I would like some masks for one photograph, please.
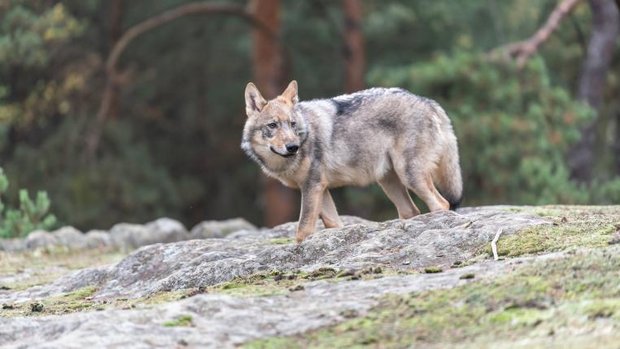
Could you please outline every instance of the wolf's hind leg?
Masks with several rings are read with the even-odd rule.
[[[335,204],[328,189],[323,192],[322,202],[322,206],[320,216],[326,228],[339,228],[344,226],[344,225],[339,217]]]
[[[437,190],[434,185],[430,174],[421,174],[418,172],[412,172],[416,174],[411,177],[407,178],[408,182],[408,185],[413,192],[425,202],[431,212],[444,210],[448,210],[450,206],[448,202]]]
[[[418,215],[420,211],[413,202],[405,186],[401,182],[396,173],[391,169],[383,178],[378,181],[384,192],[396,207],[400,219],[407,219]]]

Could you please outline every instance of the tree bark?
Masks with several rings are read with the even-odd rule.
[[[588,0],[592,14],[592,25],[587,54],[583,63],[578,90],[578,98],[592,107],[597,113],[597,118],[582,130],[582,139],[569,151],[569,163],[572,178],[582,182],[589,182],[593,176],[593,168],[596,162],[597,139],[602,138],[597,136],[597,126],[600,121],[600,113],[603,102],[604,91],[606,86],[606,80],[617,38],[620,30],[620,17],[618,7],[614,0]]]
[[[342,4],[344,21],[344,48],[345,70],[345,92],[352,92],[362,90],[365,86],[364,80],[365,66],[364,38],[362,31],[362,5],[360,0],[342,0]]]
[[[283,51],[281,46],[277,40],[272,40],[266,35],[265,31],[254,29],[253,34],[253,53],[252,60],[253,66],[254,82],[265,98],[270,99],[281,93],[285,86]],[[269,226],[274,226],[294,219],[298,205],[295,193],[274,179],[262,177],[262,202],[264,214],[264,225]],[[280,29],[280,0],[251,0],[250,9],[257,21],[261,23],[272,33],[278,33]]]

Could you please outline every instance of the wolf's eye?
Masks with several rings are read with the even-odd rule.
[[[277,128],[277,123],[273,122],[266,125],[271,129],[273,129]]]
[[[294,127],[292,128],[296,127],[296,122],[291,122],[291,127]]]

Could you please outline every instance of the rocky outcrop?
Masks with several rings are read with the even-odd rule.
[[[466,275],[476,275],[476,280],[505,273],[532,260],[527,258],[504,262],[494,262],[490,261],[437,274],[422,274],[386,277],[373,280],[360,280],[335,283],[320,281],[307,283],[303,289],[286,294],[266,297],[238,297],[216,294],[202,294],[180,301],[156,306],[148,309],[118,310],[71,314],[59,317],[0,319],[0,338],[11,348],[29,347],[66,348],[100,347],[111,348],[170,348],[181,347],[204,348],[231,348],[253,339],[296,334],[341,322],[351,317],[363,316],[378,303],[378,299],[385,294],[401,294],[453,287],[472,281]]]
[[[230,234],[226,238],[195,240],[145,246],[134,252],[116,265],[104,268],[82,270],[66,276],[47,286],[12,294],[13,297],[30,298],[71,291],[86,286],[97,286],[95,298],[116,297],[140,297],[159,292],[213,285],[239,277],[267,271],[309,271],[324,267],[339,269],[361,269],[373,266],[382,266],[394,269],[417,269],[432,266],[445,267],[472,257],[480,247],[490,242],[498,229],[502,229],[505,236],[526,228],[551,222],[539,217],[495,208],[462,210],[459,214],[451,211],[425,214],[409,220],[396,220],[379,223],[366,221],[353,217],[344,217],[346,227],[338,229],[323,229],[316,232],[301,244],[293,243],[295,223],[289,223],[272,229],[246,230]]]
[[[253,340],[288,335],[288,344],[323,334],[309,331],[330,328],[339,337],[345,327],[350,336],[369,332],[379,344],[384,337],[374,337],[365,325],[393,310],[399,324],[426,315],[427,326],[436,328],[436,319],[446,319],[445,309],[431,304],[421,307],[410,302],[436,297],[437,305],[459,308],[458,316],[475,316],[465,311],[475,306],[484,314],[470,322],[500,328],[495,335],[509,344],[515,338],[505,335],[518,327],[522,333],[532,332],[541,343],[552,343],[576,332],[607,336],[608,343],[616,343],[608,336],[618,328],[612,300],[618,262],[618,207],[574,208],[572,215],[562,207],[523,208],[495,206],[426,214],[404,221],[372,222],[354,217],[343,217],[345,228],[325,229],[319,225],[317,231],[301,244],[294,243],[295,222],[268,229],[255,229],[242,221],[206,222],[188,232],[178,222],[164,219],[143,226],[119,224],[110,233],[98,231],[81,234],[70,227],[61,232],[39,232],[30,238],[31,245],[46,248],[60,243],[82,249],[127,241],[127,249],[139,247],[116,264],[79,270],[50,283],[22,290],[18,287],[0,288],[0,302],[6,310],[0,310],[0,348],[81,348],[85,347],[136,348],[162,347],[233,348]],[[502,233],[498,247],[523,254],[534,253],[541,255],[492,261],[482,253],[500,229]],[[435,294],[418,292],[458,287],[471,282],[481,283]],[[458,346],[464,343],[458,333],[446,343]],[[91,237],[93,244],[77,244],[78,235]],[[605,297],[592,304],[593,297],[603,288]],[[557,242],[540,250],[531,244],[547,244],[550,240]],[[519,321],[514,328],[504,327],[515,318]],[[596,270],[598,279],[583,278]],[[333,328],[345,320],[367,316]],[[436,343],[423,335],[420,343]],[[563,317],[553,324],[546,321],[556,316]],[[521,317],[534,311],[539,315],[531,318]],[[446,303],[445,293],[452,293],[452,301]],[[580,312],[573,314],[574,305],[579,305]],[[401,335],[406,335],[411,328],[403,328]],[[582,292],[581,298],[573,299],[576,292]],[[582,284],[571,284],[575,276]],[[590,347],[607,347],[593,342]],[[450,332],[453,324],[443,323]]]

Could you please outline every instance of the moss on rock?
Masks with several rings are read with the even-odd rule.
[[[620,206],[542,206],[540,207],[529,207],[509,208],[509,210],[517,209],[521,212],[535,214],[553,221],[553,225],[539,225],[528,228],[516,234],[508,236],[502,236],[497,244],[499,256],[511,257],[560,251],[578,247],[606,247],[612,239],[612,234],[620,229]],[[491,249],[488,245],[481,249],[482,254],[492,255]]]
[[[381,343],[382,348],[403,347],[414,345],[445,347],[478,347],[481,343],[493,347],[493,343],[517,341],[525,337],[543,346],[556,340],[563,340],[564,336],[578,333],[598,339],[594,343],[606,343],[612,333],[605,332],[606,328],[618,328],[620,324],[620,289],[617,284],[620,279],[620,248],[579,250],[566,258],[550,259],[517,269],[514,273],[491,280],[471,283],[452,289],[405,295],[390,295],[382,298],[379,305],[365,316],[347,321],[338,325],[292,337],[274,338],[248,343],[247,348],[298,348],[359,347]],[[586,347],[594,348],[599,346],[584,341]]]

